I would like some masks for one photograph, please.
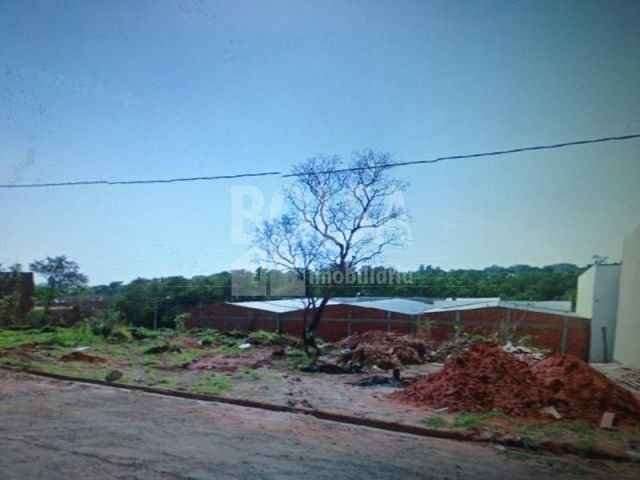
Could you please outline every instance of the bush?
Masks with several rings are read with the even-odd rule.
[[[34,308],[28,313],[26,318],[27,324],[34,328],[38,328],[43,327],[45,323],[44,308]]]
[[[111,332],[108,338],[110,342],[128,342],[133,340],[133,335],[128,326],[120,324],[121,325],[115,325],[111,330]]]
[[[124,323],[121,313],[117,310],[113,309],[108,309],[98,313],[98,314],[88,318],[86,321],[87,325],[90,327],[94,334],[103,336],[104,338],[109,337],[116,328],[123,325]]]
[[[191,319],[191,314],[189,313],[183,313],[178,315],[174,318],[174,322],[175,328],[176,330],[181,332],[186,330],[186,326],[187,324]]]

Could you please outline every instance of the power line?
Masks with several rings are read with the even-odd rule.
[[[218,180],[270,176],[277,176],[282,174],[282,172],[260,172],[256,173],[245,173],[233,175],[204,176],[196,177],[174,178],[164,179],[130,180],[119,180],[115,181],[103,180],[73,181],[50,183],[16,184],[1,184],[0,188],[30,188],[53,187],[79,186],[94,185],[123,185],[146,184],[171,183]]]
[[[433,164],[449,160],[465,159],[504,155],[535,151],[558,149],[575,146],[600,143],[630,140],[640,138],[640,134],[630,134],[622,136],[613,136],[572,141],[545,145],[521,147],[504,150],[458,155],[442,156],[431,159],[400,162],[390,162],[386,164],[321,171],[313,174],[331,174],[354,171],[360,171],[378,168],[392,168],[404,166]],[[210,181],[232,179],[277,176],[284,178],[297,177],[309,175],[308,172],[297,172],[285,174],[279,171],[265,171],[267,172],[245,173],[230,175],[207,176],[161,179],[119,180],[114,181],[106,180],[92,180],[20,184],[0,184],[0,188],[8,189],[27,188],[65,187],[71,186],[120,185],[162,184],[201,181]]]
[[[374,168],[391,168],[403,166],[429,164],[433,164],[448,160],[465,159],[512,154],[530,151],[534,151],[556,149],[572,146],[618,141],[623,141],[633,139],[640,138],[640,134],[629,134],[631,135],[606,137],[574,141],[554,144],[535,146],[514,148],[512,149],[478,153],[437,157],[433,159],[401,162],[392,162],[379,166],[366,166],[362,167],[338,169],[318,172],[314,172],[314,174],[327,174],[344,172],[368,170]],[[283,177],[290,177],[305,176],[309,173],[294,173],[283,175]]]

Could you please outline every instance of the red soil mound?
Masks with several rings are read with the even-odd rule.
[[[597,422],[605,411],[614,412],[621,419],[640,419],[640,406],[634,396],[628,391],[609,380],[606,376],[590,367],[587,363],[572,355],[555,355],[536,364],[532,369],[537,378],[550,392],[549,403],[555,407],[563,416],[570,418],[581,418]]]
[[[422,378],[394,396],[405,401],[437,408],[447,407],[451,412],[462,411],[484,412],[494,410],[499,410],[507,414],[518,416],[526,416],[536,414],[546,403],[547,393],[539,384],[528,365],[495,345],[479,343],[472,346],[466,351],[446,362],[442,371]]]

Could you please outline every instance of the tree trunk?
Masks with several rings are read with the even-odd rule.
[[[51,281],[46,293],[45,302],[43,316],[44,323],[48,325],[48,320],[50,307],[52,302],[55,297],[55,283]]]
[[[307,313],[305,310],[305,327],[303,337],[305,351],[311,358],[312,365],[315,365],[321,353],[315,339],[315,332],[320,323],[326,306],[330,298],[328,297],[323,297],[318,307],[313,310],[313,317],[308,327],[306,321]],[[313,349],[313,353],[309,352]]]

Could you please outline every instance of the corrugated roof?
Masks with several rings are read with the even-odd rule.
[[[328,305],[349,305],[357,307],[368,308],[408,315],[416,315],[449,311],[470,310],[499,307],[533,311],[545,313],[552,313],[570,316],[577,316],[571,309],[570,302],[551,301],[545,302],[513,301],[504,301],[497,297],[475,298],[463,298],[435,300],[427,302],[403,298],[368,298],[355,297],[351,298],[336,298],[329,301]],[[305,299],[299,298],[295,299],[237,302],[228,302],[233,305],[275,313],[286,313],[305,309]]]
[[[408,315],[418,315],[427,311],[431,305],[419,301],[400,298],[390,298],[392,299],[387,299],[363,301],[346,301],[342,303],[358,307],[377,309],[397,313]]]
[[[304,309],[306,304],[305,300],[301,298],[296,299],[286,299],[278,300],[256,301],[234,302],[228,302],[229,304],[242,307],[277,313],[286,313]],[[330,300],[328,304],[331,305],[339,304],[341,303]]]

